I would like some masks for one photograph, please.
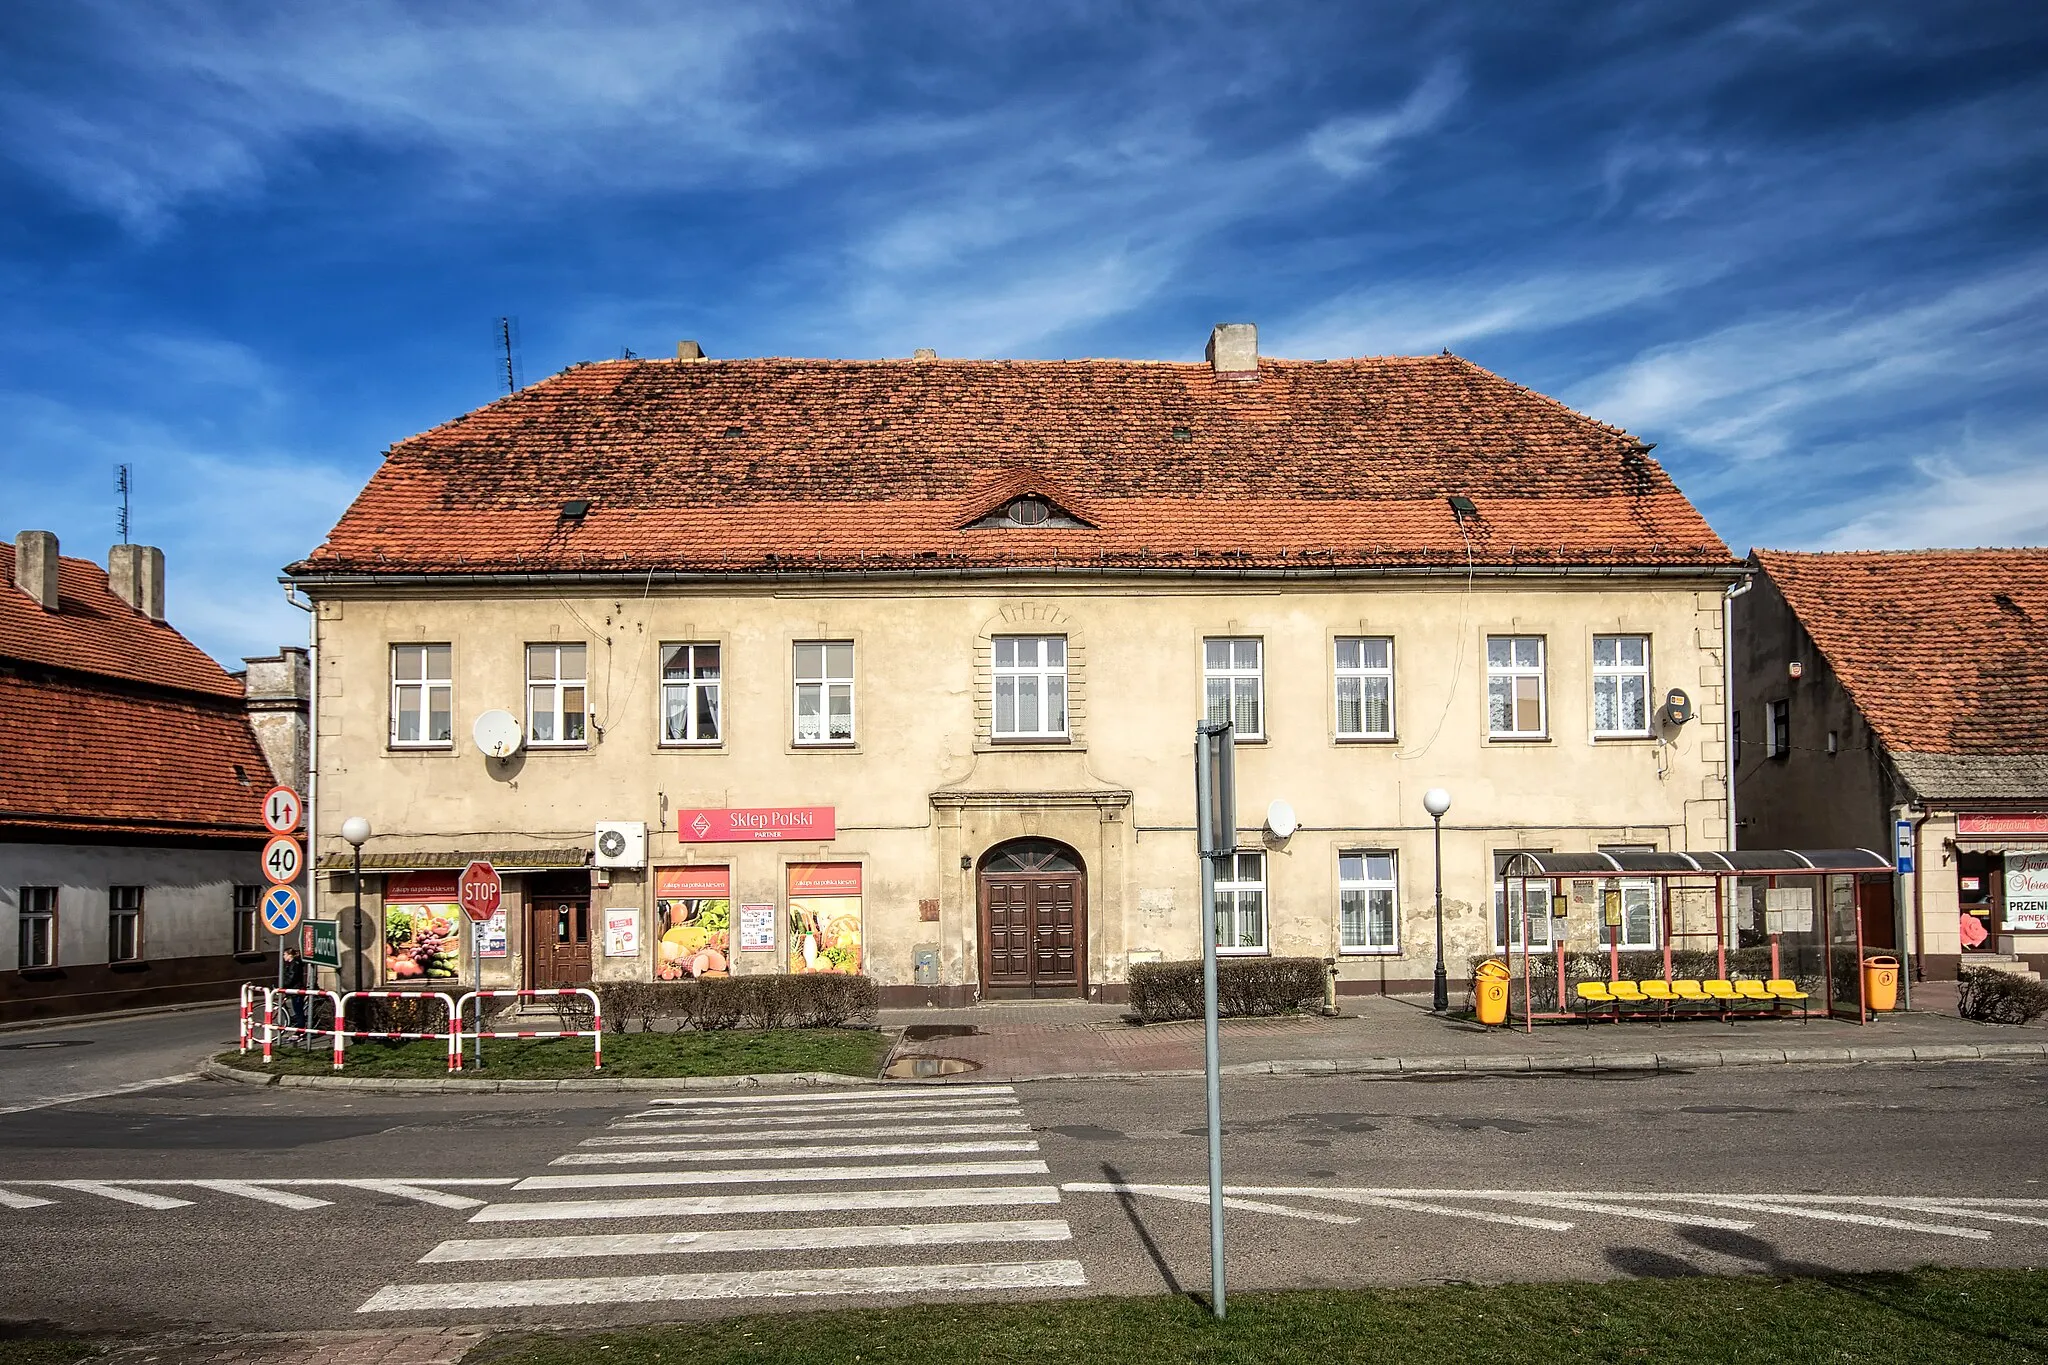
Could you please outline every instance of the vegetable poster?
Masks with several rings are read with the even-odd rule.
[[[862,971],[861,864],[792,865],[789,869],[789,970],[794,973],[826,972],[856,974]]]
[[[730,871],[727,867],[656,867],[655,874],[657,937],[654,974],[657,981],[729,975]]]
[[[461,978],[461,946],[468,934],[457,891],[458,873],[397,873],[388,878],[383,915],[385,981],[388,985],[453,982]]]

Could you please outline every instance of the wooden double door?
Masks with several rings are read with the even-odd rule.
[[[526,943],[528,985],[532,989],[587,985],[591,979],[590,901],[587,897],[546,896],[535,899],[529,904]]]
[[[984,860],[979,879],[983,993],[1080,995],[1086,992],[1086,876],[1070,849],[1048,840],[1029,839],[999,846]]]

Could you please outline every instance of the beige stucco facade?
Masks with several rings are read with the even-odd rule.
[[[597,821],[645,821],[649,870],[613,872],[591,891],[594,977],[647,979],[654,971],[653,868],[688,864],[730,867],[732,902],[775,905],[776,949],[731,952],[735,972],[780,970],[788,959],[787,868],[798,863],[860,863],[867,968],[894,1000],[971,998],[983,974],[977,868],[994,846],[1027,835],[1066,844],[1084,869],[1086,988],[1114,998],[1133,960],[1199,954],[1192,746],[1204,705],[1204,637],[1260,639],[1265,737],[1238,749],[1239,820],[1244,848],[1264,851],[1268,952],[1338,958],[1350,990],[1425,983],[1433,960],[1431,825],[1421,795],[1435,785],[1454,795],[1442,832],[1447,954],[1454,980],[1495,945],[1492,853],[1519,848],[1586,850],[1605,844],[1722,849],[1726,832],[1722,576],[1598,576],[1149,579],[1067,575],[874,581],[378,586],[316,583],[318,853],[347,854],[336,834],[346,817],[364,815],[376,831],[364,855],[590,847]],[[488,759],[470,738],[476,715],[498,707],[523,715],[524,646],[551,641],[586,643],[591,724],[586,745]],[[1070,729],[1066,741],[1004,741],[991,735],[991,641],[1007,634],[1066,638]],[[1689,693],[1696,717],[1643,738],[1593,738],[1593,638],[1607,633],[1649,636],[1652,706],[1674,687]],[[855,660],[855,740],[837,748],[793,743],[793,643],[805,640],[852,641]],[[435,751],[391,746],[391,647],[430,642],[452,646],[453,743]],[[661,744],[659,650],[664,641],[720,645],[723,737],[711,746]],[[1352,634],[1393,639],[1395,739],[1352,741],[1335,736],[1334,642]],[[1397,872],[1398,944],[1388,951],[1339,953],[1337,863],[1342,850],[1392,851]],[[1542,636],[1547,734],[1537,740],[1488,737],[1487,636]],[[818,842],[689,843],[675,833],[678,808],[832,806],[836,837]],[[523,983],[522,878],[508,876],[509,956],[486,962],[485,982]],[[638,914],[637,956],[605,957],[601,931],[607,909]],[[323,877],[317,914],[348,918],[349,876]],[[1273,799],[1291,803],[1301,828],[1283,841],[1261,827]],[[936,984],[915,989],[918,949],[936,950]],[[1593,944],[1595,925],[1573,923],[1572,941]]]

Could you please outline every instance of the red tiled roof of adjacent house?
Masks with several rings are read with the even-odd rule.
[[[2048,754],[2048,548],[1883,552],[1805,553],[1757,549],[1755,556],[1886,746],[1896,752],[1961,755]]]
[[[577,367],[396,446],[325,542],[293,573],[734,572],[1034,567],[1206,569],[1501,565],[1728,566],[1730,552],[1636,439],[1451,355],[1316,362],[1261,360],[1257,382],[1216,376],[1209,365],[1095,360],[1055,362],[741,360],[600,362]],[[968,526],[1018,490],[1036,487],[1088,525],[1029,529]],[[1469,496],[1480,511],[1461,528],[1445,500]],[[581,520],[561,516],[563,501],[591,501]]]
[[[15,552],[12,543],[0,543],[0,657],[131,682],[242,699],[243,685],[168,624],[152,620],[114,595],[105,569],[89,560],[59,556],[59,611],[49,613],[15,584]]]
[[[14,583],[14,547],[0,544],[0,787],[0,829],[11,836],[58,840],[67,836],[249,840],[264,834],[258,806],[273,777],[245,716],[243,686],[171,627],[151,620],[112,594],[105,570],[87,560],[60,558],[58,612],[47,612]]]

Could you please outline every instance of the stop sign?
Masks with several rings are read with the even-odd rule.
[[[470,863],[459,878],[459,900],[464,913],[472,922],[481,923],[490,919],[499,910],[502,894],[502,881],[500,875],[488,861],[477,860]]]

